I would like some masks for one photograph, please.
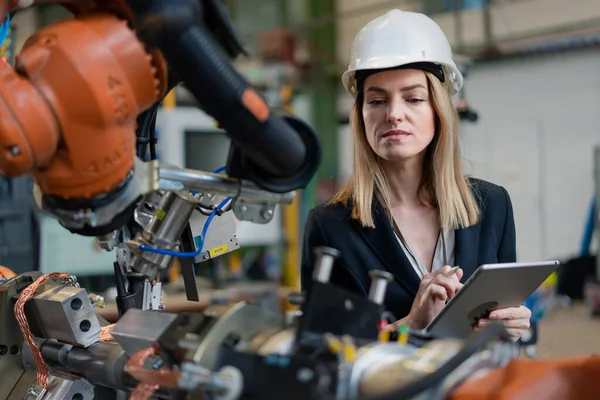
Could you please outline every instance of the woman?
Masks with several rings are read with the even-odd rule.
[[[303,290],[309,289],[315,260],[313,249],[319,246],[334,247],[341,253],[332,271],[331,282],[366,296],[370,285],[369,271],[375,269],[385,270],[395,275],[388,288],[384,306],[400,320],[396,324],[405,324],[414,329],[423,329],[459,289],[480,264],[516,261],[516,237],[511,199],[504,188],[482,180],[464,177],[462,170],[458,136],[460,123],[451,99],[462,87],[462,76],[452,59],[452,51],[445,35],[435,22],[422,14],[393,10],[365,25],[354,40],[349,67],[342,77],[344,88],[356,99],[351,115],[354,145],[353,175],[343,189],[326,204],[311,210],[307,220],[301,273]],[[514,342],[529,328],[530,312],[525,306],[492,311],[487,319],[479,320],[476,330],[490,319],[502,321]],[[454,265],[461,267],[455,275],[447,274]]]

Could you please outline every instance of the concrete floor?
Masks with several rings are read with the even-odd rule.
[[[561,358],[593,354],[600,354],[600,317],[591,317],[589,307],[582,303],[575,303],[569,308],[557,308],[548,313],[540,323],[538,334],[538,343],[537,350],[539,358]]]

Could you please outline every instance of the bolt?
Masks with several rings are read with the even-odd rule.
[[[263,214],[263,218],[268,219],[272,218],[273,214],[274,214],[272,209],[266,209],[268,210],[264,210],[262,216]]]
[[[346,310],[351,311],[353,308],[353,304],[351,300],[347,299],[344,303]]]
[[[314,249],[314,251],[317,257],[313,274],[313,280],[323,283],[328,283],[331,273],[335,259],[340,255],[339,251],[335,249],[327,247],[318,247]]]
[[[371,270],[369,274],[372,280],[370,289],[369,294],[369,299],[375,303],[379,304],[383,304],[385,296],[388,283],[393,279],[393,275],[388,272],[380,270]]]
[[[297,380],[304,383],[309,382],[314,376],[314,372],[311,370],[307,368],[302,368],[298,370],[297,375]]]

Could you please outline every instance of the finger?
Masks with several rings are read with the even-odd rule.
[[[530,325],[529,319],[515,319],[499,320],[481,319],[475,324],[479,327],[482,327],[490,323],[498,323],[502,324],[505,328],[510,329],[529,329]]]
[[[445,275],[451,271],[452,269],[452,267],[448,265],[445,265],[436,270],[431,273],[434,277],[440,275]]]
[[[510,341],[515,342],[521,338],[526,332],[526,329],[507,329],[507,335]]]
[[[489,318],[494,319],[511,319],[530,318],[531,312],[527,307],[522,306],[518,307],[513,307],[495,310],[490,313]]]
[[[459,281],[463,279],[462,278],[464,275],[464,270],[463,272],[462,268],[459,268],[456,273],[456,277],[457,277]]]
[[[439,300],[445,302],[448,298],[447,290],[443,287],[435,284],[432,284],[427,287],[426,294],[426,298],[435,300]]]
[[[458,291],[462,285],[455,277],[450,278],[443,275],[436,275],[430,283],[430,285],[433,284],[441,286],[445,288],[449,298],[453,297]]]
[[[455,296],[457,292],[461,290],[464,285],[463,284],[459,282],[457,286],[457,288],[455,292]]]

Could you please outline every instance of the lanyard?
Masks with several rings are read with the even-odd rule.
[[[400,241],[407,251],[409,255],[417,266],[421,274],[421,278],[429,272],[419,260],[414,251],[406,240],[394,215],[390,212],[392,219],[392,225],[396,235]],[[447,265],[448,263],[446,245],[445,236],[442,228],[441,228],[438,243],[441,238],[442,250],[443,265]],[[437,251],[437,242],[433,257],[435,260],[435,254]],[[433,267],[433,261],[432,263],[432,269]]]

